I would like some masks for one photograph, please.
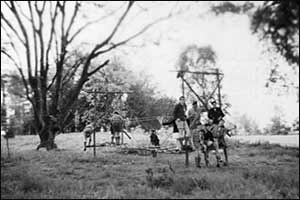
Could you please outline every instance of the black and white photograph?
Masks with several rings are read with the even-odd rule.
[[[1,199],[299,199],[299,1],[281,1],[1,1]]]

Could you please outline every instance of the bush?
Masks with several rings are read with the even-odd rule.
[[[257,123],[246,115],[245,114],[241,116],[238,119],[238,128],[239,126],[242,130],[244,132],[248,135],[254,134],[252,135],[258,135],[262,134],[262,133],[257,124]]]
[[[298,131],[299,133],[299,118],[297,118],[294,122],[292,126],[292,130],[294,131]]]
[[[286,126],[285,124],[279,116],[276,116],[271,119],[271,123],[269,127],[268,127],[264,130],[265,134],[280,135],[286,135],[291,131],[291,127]]]

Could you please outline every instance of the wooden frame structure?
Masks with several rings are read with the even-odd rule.
[[[177,78],[181,78],[182,82],[181,86],[182,92],[182,96],[185,96],[184,87],[184,82],[192,92],[203,105],[205,107],[206,111],[208,111],[208,107],[206,103],[203,100],[195,91],[184,77],[184,73],[200,74],[204,76],[205,74],[206,76],[211,75],[216,76],[217,84],[215,88],[213,90],[209,95],[209,99],[213,96],[217,89],[218,93],[218,100],[220,108],[222,108],[221,91],[221,82],[224,76],[224,74],[220,72],[218,68],[212,68],[212,70],[211,72],[205,71],[198,71],[178,70],[173,70],[170,72],[177,72]],[[186,148],[185,153],[185,164],[187,168],[189,165],[189,152],[187,148]],[[187,142],[188,138],[186,136],[186,131],[184,135],[185,142],[185,146],[187,147]],[[202,88],[203,90],[205,89],[203,88]]]
[[[206,104],[203,99],[199,96],[191,86],[188,81],[184,78],[184,75],[185,73],[200,74],[204,76],[206,75],[207,76],[211,75],[216,76],[217,85],[209,95],[209,98],[211,98],[215,93],[217,89],[218,95],[217,93],[218,98],[218,102],[221,109],[222,108],[221,89],[221,82],[224,76],[224,74],[220,72],[221,71],[217,68],[211,68],[212,71],[208,72],[209,71],[191,71],[185,70],[187,71],[181,70],[171,70],[171,72],[176,72],[178,73],[177,78],[181,78],[182,82],[182,93],[184,97],[184,82],[192,92],[203,105],[207,110],[208,108]],[[202,89],[204,89],[203,87]]]

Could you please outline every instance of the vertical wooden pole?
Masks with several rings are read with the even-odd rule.
[[[219,69],[216,69],[217,76],[217,80],[218,94],[219,107],[222,108],[221,93],[220,88],[221,90],[220,79]]]
[[[94,142],[93,148],[93,152],[95,158],[96,156],[96,121],[95,123],[96,119],[96,92],[94,92],[94,112],[93,127],[93,144]]]
[[[121,139],[121,143],[123,146],[124,142],[124,133],[122,131],[120,135]]]
[[[205,105],[202,106],[208,107],[208,103],[209,99],[207,99],[208,94],[206,97],[205,88],[207,84],[205,82],[205,74],[203,74],[201,75],[201,79],[202,83],[201,81],[202,86],[201,84],[202,93],[202,97],[204,100]]]
[[[7,134],[6,137],[6,142],[8,155],[8,158],[10,158],[9,144],[8,141],[9,140]]]
[[[182,95],[184,98],[184,81],[182,77]]]
[[[6,101],[5,103],[6,98],[6,94],[5,85],[7,82],[6,77],[7,77],[6,73],[5,75],[1,76],[1,80],[3,77],[3,86],[2,84],[1,89],[3,89],[3,94],[2,92],[3,97],[2,100],[2,104],[1,106],[4,110],[4,116],[1,116],[1,126],[3,126],[3,130],[5,131],[5,135],[4,136],[6,140],[7,151],[8,153],[8,158],[10,158],[9,146],[8,129],[7,118],[7,114]]]
[[[185,166],[188,167],[189,165],[189,154],[187,146],[187,137],[185,129],[184,132],[185,146],[186,150],[185,151]],[[184,98],[184,81],[182,76],[182,95]]]

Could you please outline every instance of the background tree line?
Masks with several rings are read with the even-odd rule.
[[[87,123],[92,123],[96,118],[97,131],[102,127],[107,128],[109,123],[109,118],[114,111],[119,111],[125,118],[129,118],[136,123],[131,123],[132,126],[142,125],[144,129],[152,120],[157,118],[171,115],[176,102],[176,100],[172,98],[163,95],[158,92],[148,75],[135,73],[127,69],[118,57],[114,57],[108,67],[98,72],[87,81],[79,95],[78,100],[73,108],[73,113],[69,123],[65,125],[64,133],[78,131],[82,131]],[[13,103],[10,108],[14,113],[9,120],[8,129],[15,134],[21,135],[25,134],[36,134],[33,129],[32,125],[34,118],[32,109],[26,111],[22,104],[26,100],[25,93],[19,74],[16,72],[6,78],[7,95],[12,99]],[[62,100],[69,98],[67,92],[75,85],[75,80],[68,82],[62,93]],[[124,91],[130,91],[125,100],[121,94],[108,92],[121,92]],[[95,90],[104,92],[99,94],[87,93]],[[3,114],[0,116],[4,116],[4,107],[1,107]],[[141,124],[136,120],[143,119]]]

